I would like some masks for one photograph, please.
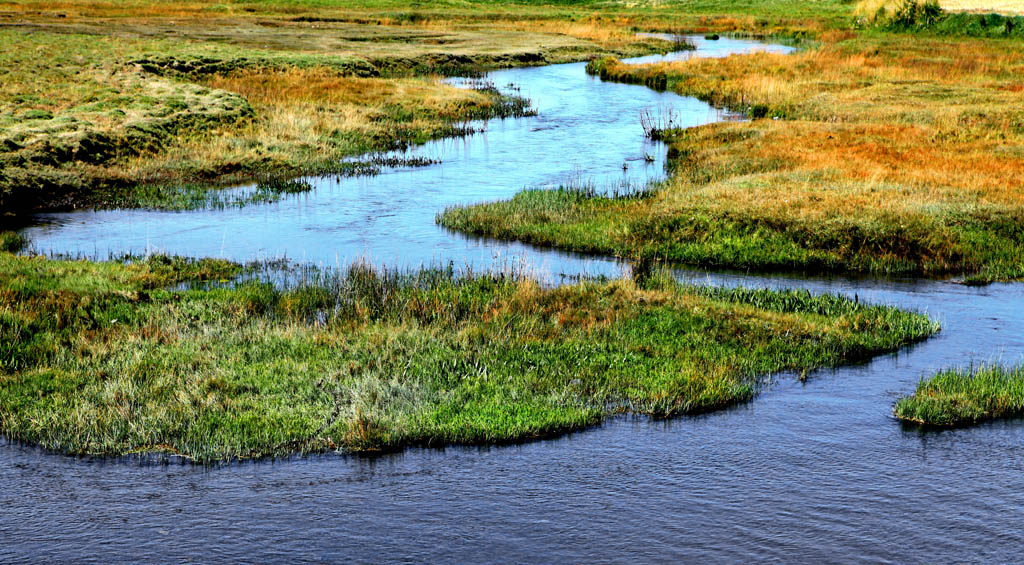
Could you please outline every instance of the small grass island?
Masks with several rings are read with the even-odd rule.
[[[950,369],[942,371],[930,378],[921,381],[913,395],[902,398],[895,404],[894,413],[898,419],[928,427],[959,427],[997,419],[1024,417],[1024,367],[1006,368],[995,364],[974,369]]]

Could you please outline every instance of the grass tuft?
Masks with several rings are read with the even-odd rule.
[[[0,232],[0,252],[14,253],[18,253],[27,248],[29,244],[29,240],[20,234],[15,232],[3,231],[5,232]]]

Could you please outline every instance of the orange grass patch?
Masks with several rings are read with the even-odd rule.
[[[763,54],[731,57],[721,61],[695,60],[637,69],[637,73],[668,73],[673,89],[742,108],[760,104],[790,120],[711,125],[708,134],[683,135],[688,152],[696,145],[703,158],[726,162],[744,159],[774,163],[789,172],[824,173],[837,184],[859,185],[859,195],[840,190],[841,199],[832,200],[826,183],[809,183],[819,188],[783,192],[787,201],[803,200],[803,206],[823,215],[895,208],[908,211],[945,203],[1024,207],[1024,97],[1012,77],[1024,63],[1024,51],[974,40],[949,43],[916,39],[885,39],[884,48],[838,43],[793,56]],[[729,197],[732,203],[747,202],[753,207],[772,207],[763,194],[738,191]],[[727,130],[758,135],[725,147],[713,138],[728,138]],[[902,192],[895,199],[892,190]]]

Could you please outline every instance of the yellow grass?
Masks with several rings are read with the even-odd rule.
[[[240,94],[250,101],[257,112],[257,117],[243,126],[211,131],[189,138],[157,155],[140,156],[128,163],[133,177],[153,179],[190,163],[199,168],[204,163],[241,163],[263,161],[266,167],[283,166],[301,155],[313,160],[339,156],[346,148],[341,142],[332,141],[340,131],[367,137],[388,134],[389,124],[386,107],[400,107],[416,113],[417,117],[403,126],[428,132],[440,128],[469,109],[486,107],[494,103],[490,97],[477,91],[455,88],[436,78],[383,79],[344,77],[328,69],[313,68],[277,71],[253,70],[208,78],[203,82],[207,86]]]

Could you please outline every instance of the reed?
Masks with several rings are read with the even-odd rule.
[[[684,126],[683,119],[681,115],[670,107],[659,107],[657,111],[646,109],[640,113],[640,125],[644,132],[645,136],[653,140],[663,140],[675,133],[678,133]]]

